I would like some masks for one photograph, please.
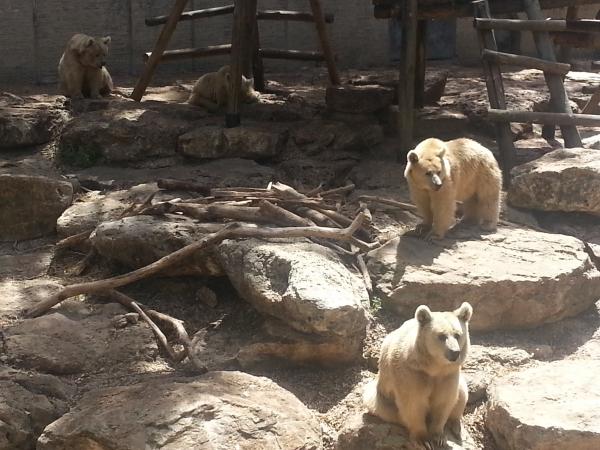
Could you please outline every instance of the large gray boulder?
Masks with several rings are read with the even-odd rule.
[[[147,265],[222,228],[223,224],[199,223],[193,219],[183,216],[170,214],[163,216],[134,216],[102,223],[97,227],[90,237],[91,242],[100,255],[119,262],[131,268],[139,268]],[[190,275],[223,276],[223,271],[211,248],[197,253],[183,264],[171,268],[164,273],[173,276]]]
[[[240,127],[230,128],[225,128],[218,126],[208,126],[197,128],[179,137],[178,143],[180,152],[186,156],[200,159],[233,158],[261,159],[274,157],[282,151],[286,143],[288,135],[287,129],[279,130],[273,127],[245,125]]]
[[[43,144],[49,142],[70,116],[64,107],[64,97],[43,96],[42,98],[23,98],[7,93],[0,93],[0,108],[2,112],[0,116],[0,149],[12,149]]]
[[[512,206],[548,211],[585,212],[600,215],[600,151],[580,148],[577,149],[562,149],[553,151],[536,160],[514,168],[512,172],[512,180],[507,199]]]
[[[54,376],[23,371],[0,366],[0,450],[33,450],[38,437],[46,426],[57,419],[68,411],[68,403],[74,393],[74,387]]]
[[[486,419],[486,426],[491,432],[499,448],[510,450],[535,449],[570,450],[591,450],[600,448],[600,386],[597,380],[597,375],[600,371],[600,360],[564,360],[544,364],[519,371],[495,381],[488,390],[489,398]]]
[[[100,163],[124,163],[133,164],[144,160],[162,158],[172,158],[176,156],[178,137],[198,125],[197,121],[207,115],[201,109],[183,105],[148,102],[140,103],[124,101],[111,103],[109,108],[84,113],[77,116],[67,123],[61,134],[59,145],[59,156],[62,161],[72,166],[87,167]]]
[[[406,316],[411,316],[419,304],[426,304],[436,310],[448,310],[459,306],[462,301],[469,301],[475,310],[470,326],[476,330],[485,330],[533,327],[579,314],[594,304],[599,299],[600,285],[600,273],[592,262],[583,242],[573,237],[545,233],[513,227],[501,227],[497,233],[480,235],[469,229],[458,226],[445,241],[430,243],[418,238],[400,236],[368,254],[368,266],[374,279],[376,292],[390,305]]]
[[[90,392],[83,397],[71,411],[47,427],[38,441],[37,450],[130,449],[152,449],[175,450],[186,449],[209,450],[229,450],[239,448],[250,450],[278,450],[283,449],[316,450],[322,449],[320,424],[316,417],[292,394],[268,379],[239,372],[212,372],[196,378],[158,379],[143,383]]]
[[[227,275],[240,295],[262,313],[278,319],[298,335],[303,333],[320,339],[319,343],[328,356],[342,362],[359,358],[367,323],[367,314],[363,306],[368,304],[368,294],[362,279],[350,271],[331,249],[303,240],[279,240],[275,242],[267,242],[256,239],[249,239],[241,241],[226,240],[217,249],[219,259]],[[307,359],[320,357],[308,354]],[[319,346],[315,345],[315,353]],[[337,353],[333,351],[337,345]]]
[[[0,173],[0,241],[9,241],[31,239],[55,232],[57,219],[70,204],[72,200],[73,190],[72,184],[58,178],[36,175]]]

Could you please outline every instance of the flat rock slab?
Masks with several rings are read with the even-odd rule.
[[[37,145],[49,142],[55,134],[69,118],[69,114],[64,107],[64,97],[45,96],[29,98],[24,98],[5,93],[0,93],[0,108],[3,112],[0,116],[0,150],[17,148]]]
[[[563,360],[525,369],[498,380],[491,385],[488,391],[489,397],[486,424],[500,448],[511,450],[534,449],[570,450],[594,450],[600,448],[600,388],[597,377],[600,372],[600,360]]]
[[[248,239],[243,241],[225,240],[217,249],[219,259],[232,283],[240,295],[263,313],[278,318],[298,331],[329,336],[346,337],[364,333],[367,322],[367,317],[363,305],[368,304],[368,294],[361,278],[351,272],[331,249],[303,240],[282,240],[278,242],[268,242],[255,239]]]
[[[0,304],[0,324],[7,319],[14,319],[24,310],[28,309],[36,303],[50,296],[58,291],[63,286],[52,280],[39,278],[34,280],[21,280],[7,279],[0,282],[0,290],[2,297]]]
[[[68,411],[68,404],[74,393],[74,387],[54,376],[22,371],[0,366],[0,449],[22,449],[27,450],[35,448],[35,443],[45,427],[57,419]]]
[[[180,152],[186,156],[200,159],[235,158],[261,159],[275,157],[283,150],[289,134],[287,129],[278,130],[274,127],[268,127],[256,125],[252,126],[245,125],[240,127],[230,128],[224,128],[220,126],[206,126],[195,129],[179,137],[178,144]]]
[[[149,264],[222,228],[223,224],[200,223],[193,219],[183,216],[169,214],[164,216],[135,216],[113,221],[101,223],[89,238],[99,254],[123,264],[131,268],[138,268]],[[196,252],[192,258],[184,264],[180,264],[164,273],[174,276],[189,275],[222,276],[223,270],[212,249]]]
[[[508,202],[514,206],[549,211],[585,212],[600,215],[600,152],[594,150],[582,149],[562,149],[551,152],[536,160],[513,169],[511,186],[508,193]]]
[[[158,448],[165,450],[196,449],[201,450],[229,450],[233,449],[264,450],[296,449],[315,450],[322,449],[320,424],[316,417],[292,394],[268,379],[239,372],[211,372],[200,377],[181,379],[165,379],[87,393],[71,411],[47,427],[37,443],[37,450],[53,450],[93,448],[129,449]]]
[[[347,85],[343,86],[331,86],[326,89],[326,103],[329,109],[337,112],[362,114],[375,112],[383,109],[387,107],[392,103],[394,96],[394,89],[390,87],[385,87],[378,85],[366,85],[358,86]]]
[[[182,105],[153,102],[140,103],[129,101],[113,101],[108,108],[81,114],[69,121],[62,132],[59,143],[59,158],[66,164],[78,167],[87,167],[102,163],[133,163],[150,159],[176,157],[178,137],[198,125],[197,121],[207,114],[200,109]]]
[[[119,304],[103,304],[92,311],[69,311],[70,304],[62,305],[61,310],[35,319],[27,319],[5,330],[4,350],[6,360],[16,366],[53,374],[71,374],[80,373],[86,370],[97,370],[108,365],[129,364],[142,358],[151,358],[156,355],[157,350],[151,330],[141,323],[115,332],[110,320],[116,315],[126,312]]]
[[[44,176],[0,174],[0,241],[25,240],[47,235],[55,232],[57,219],[70,204],[72,200],[73,190],[72,184],[63,180]]]
[[[336,445],[335,450],[422,450],[424,447],[409,440],[403,427],[393,424],[384,422],[375,417],[368,414],[362,414],[351,417],[348,421],[348,425],[340,431]],[[459,443],[449,440],[444,448],[446,450],[475,450],[476,448],[472,440],[463,430],[463,442]]]
[[[474,230],[459,226],[444,241],[432,243],[412,237],[398,237],[368,254],[368,266],[374,279],[376,292],[391,306],[395,307],[403,315],[412,316],[418,305],[426,304],[435,310],[449,310],[459,306],[463,300],[473,304],[474,312],[471,327],[476,330],[485,330],[533,327],[578,314],[595,304],[600,295],[600,273],[592,262],[583,242],[573,237],[549,234],[514,227],[501,227],[497,233],[480,235]]]

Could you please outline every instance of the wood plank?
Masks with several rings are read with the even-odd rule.
[[[503,179],[505,187],[510,186],[510,170],[514,167],[516,158],[516,151],[514,146],[512,133],[509,123],[498,123],[496,126],[496,136],[498,145],[500,152],[500,161],[503,173]],[[501,73],[498,66],[483,58],[482,60],[489,102],[492,109],[506,109],[506,103],[502,77]],[[482,51],[487,50],[497,51],[497,45],[492,31],[477,29],[479,41]],[[485,18],[489,18],[490,14],[486,0],[479,0],[472,3],[475,11],[475,17]]]
[[[173,33],[177,25],[180,16],[189,0],[176,0],[167,22],[161,31],[153,51],[145,65],[141,76],[136,85],[130,97],[136,101],[140,101],[144,94],[151,80],[157,65],[161,59],[163,53],[166,49]]]
[[[314,22],[315,20],[313,14],[306,12],[283,10],[259,10],[257,13],[257,20],[272,20],[291,21]],[[325,23],[329,24],[334,23],[334,15],[330,13],[324,13],[323,16]]]
[[[229,54],[231,51],[231,44],[221,44],[223,45],[218,45],[199,48],[188,48],[164,51],[160,61],[169,61],[183,59]],[[144,53],[144,59],[148,60],[151,54],[150,52]]]
[[[483,19],[477,18],[475,21],[475,27],[480,29],[495,30],[518,31],[545,32],[561,32],[566,31],[584,33],[600,33],[600,20],[590,19],[568,20],[555,19],[547,20],[500,19]]]
[[[331,85],[340,85],[340,78],[336,67],[334,54],[331,48],[329,39],[327,33],[324,17],[321,6],[320,0],[309,0],[322,51],[325,58]]]
[[[563,126],[589,126],[591,127],[600,126],[600,115],[588,114],[569,114],[563,113],[541,112],[514,110],[489,109],[487,117],[491,120],[497,122],[531,123],[556,125]]]
[[[262,48],[259,52],[260,56],[264,58],[273,59],[288,59],[293,60],[316,61],[325,61],[325,57],[323,53],[316,51],[306,51],[283,49]]]
[[[482,57],[486,60],[493,63],[498,64],[517,66],[532,69],[537,69],[545,72],[563,75],[567,74],[571,69],[571,65],[562,63],[548,61],[538,58],[524,56],[484,49],[482,52]]]
[[[554,112],[569,114],[571,113],[571,107],[561,75],[548,73],[543,73],[551,95],[550,103]],[[553,44],[547,32],[536,32],[534,35],[534,40],[540,57],[549,61],[556,62],[556,58]],[[582,143],[578,130],[574,125],[562,124],[561,130],[566,147],[581,147]],[[526,11],[528,18],[532,20],[545,20],[538,0],[523,0],[523,5]],[[548,138],[552,137],[553,133],[548,128],[542,133],[543,137]]]
[[[404,11],[402,25],[402,34],[400,63],[400,74],[398,86],[398,129],[400,140],[398,148],[397,159],[398,162],[405,162],[407,153],[413,148],[414,130],[414,109],[415,93],[414,95],[417,52],[418,4],[417,0],[406,0],[404,3]]]
[[[193,20],[197,19],[217,16],[221,15],[232,14],[234,10],[234,4],[224,6],[191,11],[183,12],[180,16],[179,21]],[[148,26],[158,26],[167,23],[169,16],[164,15],[162,16],[158,16],[145,19],[145,24]]]

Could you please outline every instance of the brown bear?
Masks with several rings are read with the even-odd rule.
[[[462,200],[464,212],[463,220],[474,222],[486,231],[495,231],[499,217],[502,174],[497,162],[491,151],[471,139],[462,138],[446,142],[433,138],[423,141],[407,154],[407,164],[404,175],[408,182],[411,198],[424,219],[415,232],[419,234],[427,232],[426,238],[443,239],[446,233],[455,224],[456,202]]]
[[[229,65],[225,65],[216,72],[206,73],[197,80],[187,101],[187,103],[206,108],[209,112],[214,112],[226,106],[232,89],[231,78],[231,71]],[[258,93],[254,90],[252,78],[247,78],[242,75],[241,90],[241,100],[247,103],[258,101]]]
[[[97,38],[82,34],[75,34],[68,42],[65,50],[60,60],[58,67],[61,93],[74,99],[83,97],[98,98],[102,95],[109,95],[113,89],[113,83],[110,75],[105,66],[108,53],[108,47],[111,41],[110,36]]]
[[[425,305],[418,306],[413,319],[408,320],[384,339],[379,360],[379,372],[377,378],[366,386],[363,399],[370,413],[386,421],[399,424],[406,428],[411,439],[429,448],[445,445],[445,426],[460,440],[461,436],[461,418],[467,402],[468,389],[460,370],[469,352],[470,341],[468,325],[472,315],[472,306],[465,301],[459,308],[451,312],[433,312]]]

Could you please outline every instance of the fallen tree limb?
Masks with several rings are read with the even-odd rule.
[[[227,238],[256,237],[263,238],[312,237],[348,241],[352,240],[354,234],[362,224],[366,215],[360,212],[349,227],[342,229],[323,227],[259,228],[255,227],[244,226],[234,223],[227,225],[216,233],[209,234],[200,240],[184,247],[148,265],[128,273],[102,280],[76,284],[65,287],[45,300],[41,301],[25,312],[25,317],[36,317],[45,313],[55,305],[66,299],[77,295],[95,293],[117,288],[143,279],[160,272],[169,267],[184,260],[200,250],[219,243]]]
[[[74,247],[82,244],[87,241],[89,237],[93,230],[87,230],[77,234],[67,237],[59,241],[55,246],[55,250],[59,250]]]
[[[197,192],[205,196],[210,194],[211,189],[208,187],[199,183],[185,181],[173,179],[158,179],[157,184],[160,189],[171,190],[175,190]]]
[[[396,207],[402,209],[410,211],[416,212],[418,211],[416,206],[411,204],[383,198],[375,196],[366,195],[362,195],[356,200],[360,200],[374,202]]]

